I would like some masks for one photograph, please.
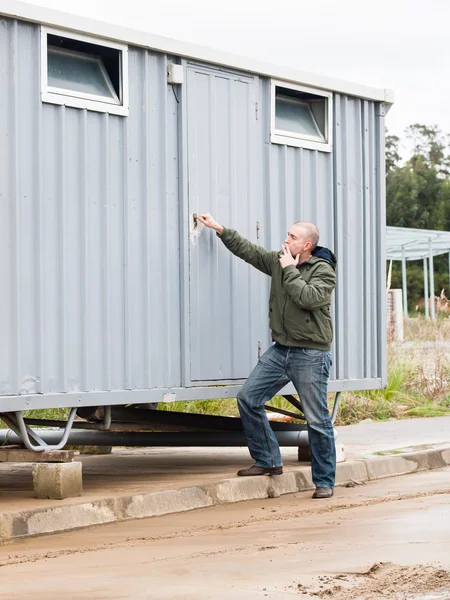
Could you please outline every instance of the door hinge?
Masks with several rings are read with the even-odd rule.
[[[257,102],[255,102],[255,117],[257,121],[259,117],[259,103]]]
[[[261,343],[262,342],[258,341],[258,360],[260,359],[261,355],[262,348],[261,347]]]
[[[259,221],[257,221],[256,224],[256,238],[259,239],[260,225]]]

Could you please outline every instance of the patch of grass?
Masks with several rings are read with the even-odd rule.
[[[410,355],[402,353],[397,345],[391,345],[388,352],[388,381],[386,389],[343,393],[336,424],[341,425],[356,423],[364,419],[381,420],[431,416],[445,416],[450,414],[450,368],[447,357],[438,347],[430,346],[427,350],[426,358],[423,353],[419,357],[420,362],[414,361]]]
[[[44,409],[23,411],[23,416],[27,418],[41,419],[46,420],[67,420],[70,412],[70,408],[61,408],[57,409]],[[7,427],[5,423],[0,419],[0,429]]]
[[[32,410],[24,411],[24,417],[28,418],[56,420],[66,420],[68,417],[70,412],[70,408],[57,408],[59,409],[54,409]]]
[[[239,412],[236,398],[228,398],[224,399],[216,399],[200,401],[194,401],[167,403],[160,403],[157,410],[162,410],[189,413],[205,414],[234,417],[239,417]],[[268,407],[272,406],[292,412],[296,412],[296,410],[286,399],[281,396],[275,396],[267,405]]]
[[[444,406],[438,405],[429,404],[429,405],[418,406],[409,410],[405,411],[405,416],[414,417],[431,417],[450,416],[450,408]]]
[[[215,399],[199,401],[182,401],[170,403],[159,403],[158,410],[179,412],[227,416],[239,416],[236,399],[232,398],[227,398],[223,399]]]

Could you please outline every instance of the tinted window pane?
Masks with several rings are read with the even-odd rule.
[[[317,125],[308,103],[296,99],[296,98],[277,94],[276,99],[276,129],[304,135],[313,136],[320,140],[325,140]]]
[[[109,99],[117,100],[117,96],[113,90],[111,85],[108,85],[107,76],[102,68],[100,59],[92,57],[66,53],[48,48],[48,85],[50,86],[81,93],[102,96]]]

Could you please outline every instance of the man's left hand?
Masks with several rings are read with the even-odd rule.
[[[291,253],[288,247],[284,244],[282,246],[283,254],[280,258],[280,264],[283,269],[288,266],[290,265],[297,266],[298,264],[300,255],[298,255],[294,258]]]

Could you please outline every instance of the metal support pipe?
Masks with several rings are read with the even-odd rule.
[[[66,443],[70,445],[124,446],[135,447],[193,447],[208,446],[231,447],[246,447],[247,443],[243,432],[236,431],[194,432],[124,432],[102,431],[71,431]],[[308,436],[306,425],[298,425],[299,431],[274,431],[280,445],[293,447],[308,446]],[[61,431],[41,429],[34,432],[47,444],[52,445],[61,441]],[[16,434],[4,428],[0,433],[0,444],[7,442],[9,444],[23,444],[22,439]]]
[[[423,258],[424,278],[424,287],[425,315],[426,319],[429,319],[429,299],[428,278],[428,267],[427,258]]]
[[[429,242],[429,266],[430,288],[431,310],[431,316],[432,320],[436,320],[436,305],[435,301],[434,272],[434,262],[432,241],[430,237]]]
[[[104,417],[102,421],[98,424],[99,426],[99,430],[107,430],[110,428],[111,424],[112,416],[111,418],[112,412],[112,408],[110,405],[105,407],[104,412]]]
[[[1,416],[4,421],[11,429],[22,441],[25,446],[29,449],[38,448],[44,443],[42,439],[31,429],[29,428],[23,423],[25,426],[25,435],[23,435],[21,429],[17,415],[22,413],[17,413],[5,413],[1,415]],[[30,438],[34,441],[35,445],[31,446]]]
[[[334,404],[331,419],[332,425],[335,422],[340,404],[341,396],[341,392],[337,392],[335,396]]]
[[[27,449],[35,452],[39,452],[55,450],[60,450],[67,445],[69,436],[76,414],[76,408],[72,408],[65,428],[61,437],[61,432],[54,437],[52,442],[50,443],[42,437],[38,431],[34,431],[24,423],[24,418],[21,412],[9,413],[2,414],[2,417],[6,424],[14,431],[16,436],[20,440],[17,442],[11,442],[15,435],[6,434],[4,441],[8,440],[9,443],[23,443]],[[44,433],[47,430],[40,430]]]
[[[403,311],[405,316],[408,316],[408,312],[407,291],[407,283],[406,262],[405,251],[403,247],[402,254],[402,279],[403,307]]]

